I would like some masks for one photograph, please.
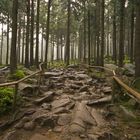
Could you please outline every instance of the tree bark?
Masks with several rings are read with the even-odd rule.
[[[49,41],[50,27],[50,13],[51,1],[53,0],[49,0],[48,3],[48,9],[47,18],[46,31],[46,45],[45,58],[45,62],[48,62],[48,49]]]
[[[34,57],[34,0],[32,0],[31,3],[31,32],[30,45],[30,63],[31,67],[34,63],[33,61],[34,61],[33,57],[34,59],[33,55]]]
[[[119,67],[123,67],[124,53],[124,12],[125,4],[125,0],[120,0],[120,32],[119,47]]]
[[[18,8],[18,0],[13,0],[12,16],[12,33],[11,48],[10,63],[10,69],[11,73],[14,73],[17,68],[17,61],[16,50],[17,36],[17,22]]]
[[[135,63],[136,67],[135,70],[135,74],[136,78],[139,77],[140,77],[140,1],[138,0],[137,0],[136,7],[136,23],[135,38]]]
[[[40,9],[40,0],[37,0],[37,13],[36,26],[36,47],[35,60],[36,67],[40,66],[39,65],[39,23]]]
[[[25,55],[25,67],[28,68],[29,68],[29,38],[30,24],[30,0],[27,0],[27,19],[26,32],[26,42]]]

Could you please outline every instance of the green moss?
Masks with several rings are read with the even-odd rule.
[[[23,70],[15,70],[17,71],[13,74],[9,76],[10,79],[17,80],[21,79],[25,77],[25,74]]]
[[[0,88],[0,115],[2,115],[6,113],[11,110],[12,106],[13,99],[14,93],[14,89],[12,88]]]

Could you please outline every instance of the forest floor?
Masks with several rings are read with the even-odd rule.
[[[126,102],[112,102],[112,82],[113,80],[111,76],[103,75],[97,75],[89,74],[88,70],[84,68],[76,68],[70,67],[66,69],[53,69],[49,71],[44,73],[44,77],[40,86],[40,92],[38,93],[38,88],[36,85],[37,78],[33,78],[21,84],[19,89],[22,96],[22,105],[17,109],[16,113],[6,116],[0,118],[0,140],[140,140],[140,118],[139,120],[140,112],[136,109],[132,109],[137,103],[131,99]],[[6,121],[11,119],[15,120],[11,124],[5,123]]]

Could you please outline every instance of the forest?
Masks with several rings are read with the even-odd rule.
[[[47,139],[52,140],[127,140],[139,140],[140,136],[139,124],[140,124],[140,57],[140,0],[0,0],[0,140],[43,140]]]

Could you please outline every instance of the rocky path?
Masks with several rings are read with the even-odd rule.
[[[106,82],[106,79],[99,79],[88,76],[85,69],[81,70],[70,68],[67,69],[59,69],[61,70],[54,69],[44,74],[44,78],[42,82],[41,89],[39,93],[35,91],[37,91],[37,86],[31,86],[27,83],[22,84],[20,89],[20,93],[23,97],[23,104],[18,113],[16,121],[12,124],[10,128],[5,130],[0,136],[0,140],[122,140],[112,131],[112,127],[115,127],[115,124],[111,124],[112,122],[116,123],[112,119],[110,122],[110,116],[112,115],[108,108],[111,106],[112,94],[112,90],[110,84]],[[31,79],[30,83],[34,81],[36,80]]]

